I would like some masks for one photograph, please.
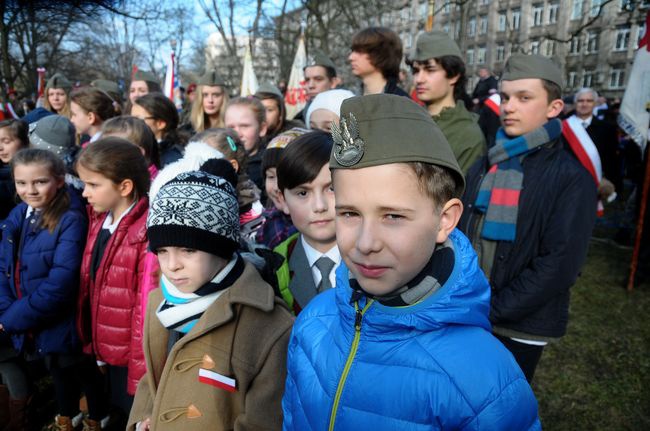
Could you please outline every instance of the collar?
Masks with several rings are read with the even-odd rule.
[[[134,201],[122,214],[114,223],[113,218],[112,212],[109,212],[102,225],[102,229],[107,229],[112,234],[114,233],[118,226],[121,220],[133,209],[137,202],[138,201]]]
[[[573,116],[586,128],[590,126],[592,122],[593,119],[593,115],[588,117],[587,119],[582,119],[578,117],[578,116],[574,114]]]
[[[300,235],[301,242],[307,258],[310,268],[314,266],[315,263],[320,257],[325,256],[331,259],[335,263],[335,267],[339,265],[341,258],[340,252],[337,246],[335,245],[329,250],[325,253],[320,252],[307,243],[303,235]]]
[[[35,210],[34,208],[28,205],[27,208],[25,216],[25,219],[29,218],[30,216]]]
[[[103,132],[99,131],[92,136],[89,141],[91,143],[96,141],[100,139],[102,135],[102,133]]]

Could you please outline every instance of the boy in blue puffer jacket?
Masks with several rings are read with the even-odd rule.
[[[336,238],[344,262],[337,270],[336,287],[315,297],[296,319],[289,345],[287,379],[283,404],[284,430],[408,430],[455,429],[540,430],[535,397],[511,354],[491,335],[488,317],[490,290],[469,242],[455,227],[462,213],[463,175],[443,134],[423,109],[404,97],[381,94],[347,99],[341,109],[341,125],[332,131],[335,144],[330,161],[336,202]]]

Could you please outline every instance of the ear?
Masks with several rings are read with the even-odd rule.
[[[167,124],[167,122],[163,120],[157,119],[153,121],[155,121],[156,128],[160,131],[164,130],[166,128]]]
[[[556,99],[552,101],[551,102],[547,109],[547,113],[546,115],[548,119],[554,118],[558,116],[562,111],[564,107],[564,103],[562,99]]]
[[[96,123],[98,120],[98,116],[94,115],[96,114],[92,112],[88,112],[87,115],[88,120],[91,125],[96,125]]]
[[[445,203],[440,214],[439,229],[436,240],[436,243],[442,243],[447,240],[449,235],[457,225],[462,214],[463,208],[462,202],[458,198],[453,198]]]
[[[133,193],[134,189],[134,184],[132,180],[130,179],[126,179],[124,180],[118,184],[117,188],[119,193],[121,197],[127,197],[131,195]]]
[[[261,123],[259,131],[259,136],[262,137],[266,136],[268,126],[265,120],[264,122]]]
[[[290,215],[289,209],[287,205],[286,206],[286,201],[284,197],[284,191],[280,191],[278,195],[278,200],[280,204],[280,208],[277,208],[287,215]]]
[[[236,173],[239,173],[239,166],[240,168],[238,161],[234,159],[230,160],[229,161],[231,165],[232,165],[235,170]]]
[[[456,85],[460,77],[460,74],[448,79],[449,80],[449,84],[452,85]]]
[[[335,89],[341,84],[342,80],[337,76],[331,79],[330,89]]]

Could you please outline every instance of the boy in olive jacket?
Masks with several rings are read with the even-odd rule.
[[[279,429],[282,421],[281,400],[286,370],[286,349],[292,322],[290,313],[279,299],[275,299],[273,290],[237,252],[239,237],[238,204],[234,187],[224,179],[201,171],[182,173],[164,186],[153,199],[147,225],[151,249],[157,253],[162,273],[159,288],[151,292],[146,316],[144,346],[147,372],[139,384],[128,424],[128,430],[164,429],[169,430],[246,430]]]

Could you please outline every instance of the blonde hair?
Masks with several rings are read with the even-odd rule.
[[[43,103],[43,107],[49,111],[65,117],[69,119],[71,117],[70,104],[71,101],[70,96],[70,90],[66,90],[65,88],[59,87],[47,87],[46,85],[45,91],[45,95]],[[65,105],[60,112],[56,112],[52,107],[49,101],[49,90],[57,88],[64,90],[66,97]]]
[[[224,127],[225,123],[224,121],[225,109],[229,101],[228,92],[224,86],[217,86],[222,89],[224,95],[222,101],[222,103],[219,109],[219,120],[217,124],[208,124],[209,120],[207,114],[205,114],[203,107],[203,95],[202,90],[205,85],[198,85],[196,91],[196,95],[191,108],[190,119],[192,126],[196,132],[201,132],[209,128]]]

